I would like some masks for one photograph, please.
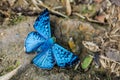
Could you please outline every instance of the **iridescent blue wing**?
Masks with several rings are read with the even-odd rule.
[[[34,25],[34,29],[44,37],[46,38],[46,39],[51,37],[50,23],[50,21],[49,12],[46,8],[38,17],[35,22]]]
[[[30,32],[26,38],[25,41],[24,45],[25,47],[25,52],[27,52],[27,53],[36,51],[38,48],[46,39],[43,37],[37,32],[33,31],[34,32]]]
[[[54,46],[52,48],[53,53],[58,66],[62,67],[71,66],[77,62],[79,61],[78,56],[74,55],[72,55],[74,54],[64,48],[57,44],[54,44]]]
[[[55,60],[51,49],[48,49],[47,51],[39,53],[37,55],[32,61],[32,63],[36,65],[38,67],[44,69],[52,69],[55,63]]]

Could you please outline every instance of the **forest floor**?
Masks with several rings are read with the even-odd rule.
[[[0,80],[120,80],[120,0],[48,0],[1,0],[0,3]],[[29,32],[34,31],[33,26],[34,23],[37,17],[46,7],[50,12],[50,20],[52,36],[55,36],[57,41],[56,42],[62,46],[75,54],[79,56],[81,62],[71,67],[63,68],[56,66],[51,70],[43,70],[35,66],[31,63],[31,61],[36,54],[37,53],[30,54],[26,54],[24,51],[24,42],[25,38]],[[88,58],[85,58],[89,56],[93,56]]]

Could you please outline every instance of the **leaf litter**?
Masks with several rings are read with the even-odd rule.
[[[96,61],[91,62],[92,59],[88,60],[89,63],[84,64],[86,65],[81,65],[85,68],[89,66],[90,69],[86,72],[82,71],[80,62],[76,65],[74,70],[70,69],[60,69],[56,68],[51,71],[47,72],[43,71],[45,75],[44,76],[48,74],[52,74],[52,78],[50,75],[49,79],[53,80],[54,78],[54,74],[57,73],[61,72],[66,73],[67,78],[65,76],[64,78],[69,80],[70,79],[80,79],[84,80],[88,79],[97,80],[102,80],[108,78],[107,76],[113,75],[111,74],[115,72],[115,76],[111,76],[110,79],[117,79],[116,75],[117,76],[120,76],[120,47],[120,22],[119,24],[120,18],[120,9],[119,5],[120,1],[118,0],[104,0],[106,1],[100,0],[74,0],[76,1],[68,0],[67,1],[61,0],[51,0],[51,3],[46,0],[42,1],[43,0],[29,0],[31,1],[25,0],[17,0],[19,1],[13,0],[2,0],[0,4],[0,16],[1,14],[0,18],[1,20],[0,24],[3,24],[0,28],[5,30],[4,26],[6,25],[7,21],[13,20],[13,22],[15,22],[12,18],[13,14],[16,18],[16,16],[21,15],[26,17],[27,16],[35,16],[39,14],[43,9],[48,8],[51,14],[52,12],[51,19],[51,23],[53,31],[53,35],[57,38],[59,44],[61,44],[79,56],[81,60],[81,64],[84,60],[88,61],[85,58],[86,56],[91,55],[97,59],[96,65],[100,60],[101,66],[101,67],[96,68],[100,70],[104,67],[103,72],[98,72],[103,74],[105,70],[109,70],[106,74],[105,78],[101,75],[97,75],[95,74],[97,70],[96,70],[94,62]],[[39,76],[36,74],[42,71],[32,66],[30,69],[34,69],[33,70],[34,74],[27,70],[19,75],[17,75],[10,80],[16,79],[23,80],[30,80],[26,77],[27,76],[31,79],[37,79],[40,77],[36,78],[32,77],[34,78],[29,77],[30,73],[35,76]],[[5,39],[6,32],[0,32],[2,40]],[[0,63],[2,63],[4,59],[3,55],[0,58]],[[98,57],[93,56],[97,54],[96,53],[99,53]],[[5,56],[8,55],[7,51]],[[90,75],[88,76],[84,77],[86,76],[84,75]],[[34,70],[35,68],[36,70],[35,72]],[[18,50],[17,47],[16,50]],[[90,51],[91,53],[88,52]],[[12,70],[14,69],[9,69]],[[24,74],[26,75],[25,77]]]

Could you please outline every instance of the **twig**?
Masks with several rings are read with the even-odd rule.
[[[37,6],[37,2],[34,0],[32,0],[33,5],[39,10],[41,11],[41,9]]]
[[[70,15],[71,15],[72,10],[71,9],[70,0],[65,0],[66,2],[65,1],[66,5],[66,9],[68,17]]]
[[[83,14],[76,13],[72,13],[77,16],[90,22],[102,24],[107,24],[109,23],[98,22],[100,21],[94,20],[86,16],[81,15]]]
[[[111,34],[115,34],[116,32],[120,30],[120,27],[116,27],[118,28],[114,28],[111,32]]]
[[[99,22],[99,21],[91,19],[91,18],[86,17],[86,21],[87,19],[90,23],[91,22],[102,24],[109,24],[107,23]]]
[[[71,13],[83,19],[84,19],[86,18],[82,15],[78,13]]]
[[[63,6],[58,6],[56,7],[51,8],[54,10],[63,8]]]
[[[69,17],[59,12],[54,10],[46,5],[41,1],[39,0],[38,2],[40,3],[38,5],[48,9],[49,11],[56,14],[61,16],[65,18],[67,18]]]
[[[0,10],[0,14],[1,13],[7,17],[10,17],[10,14],[7,12]]]
[[[100,58],[110,61],[114,62],[120,65],[120,63],[116,61],[106,57],[102,55],[100,55]]]
[[[22,65],[18,66],[17,68],[10,72],[2,76],[0,76],[0,80],[10,80],[8,79],[12,78],[12,76],[14,76],[20,68],[21,66]]]
[[[75,66],[74,70],[78,70],[77,69],[80,64],[80,60],[76,66]]]

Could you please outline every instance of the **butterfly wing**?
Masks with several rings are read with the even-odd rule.
[[[25,44],[25,50],[27,53],[36,51],[38,48],[46,39],[37,32],[33,31],[34,32],[30,32],[26,38],[25,41],[24,46]]]
[[[58,66],[62,67],[71,66],[75,63],[79,61],[78,56],[74,55],[72,55],[74,54],[64,48],[57,44],[54,44],[54,46],[52,48],[53,53],[56,60]]]
[[[35,22],[34,25],[34,29],[39,33],[46,38],[46,39],[51,37],[50,23],[50,21],[49,12],[46,8],[38,17]]]
[[[52,69],[55,64],[55,60],[51,49],[48,49],[47,51],[36,54],[38,55],[32,60],[33,64],[34,64],[38,67],[44,69]]]

